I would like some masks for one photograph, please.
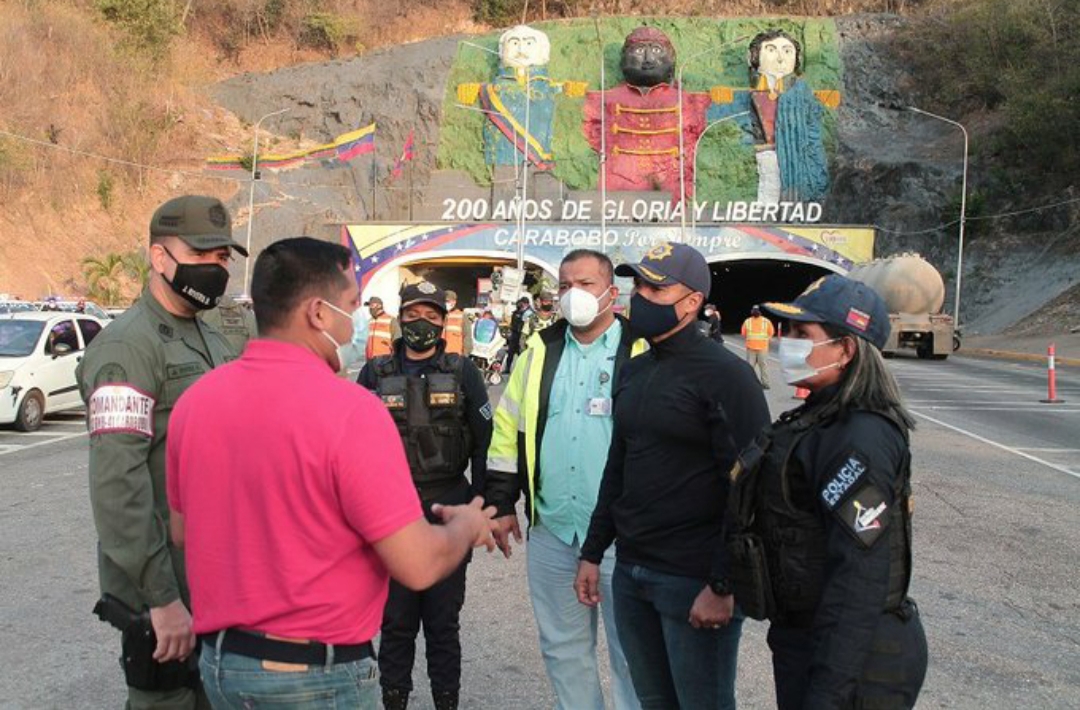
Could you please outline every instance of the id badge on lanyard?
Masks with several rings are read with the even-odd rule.
[[[588,401],[588,412],[589,416],[609,417],[612,413],[612,400],[610,396],[603,396],[605,389],[609,389],[608,384],[610,380],[610,375],[602,369],[599,374],[600,392],[601,396],[591,397]]]

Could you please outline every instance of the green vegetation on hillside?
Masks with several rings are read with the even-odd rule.
[[[919,90],[928,100],[927,108],[968,123],[988,125],[990,141],[971,146],[989,170],[993,188],[1004,194],[1013,192],[1025,179],[1035,186],[1052,189],[1075,183],[1080,173],[1080,3],[1075,0],[962,0],[908,26],[896,44],[919,84]]]

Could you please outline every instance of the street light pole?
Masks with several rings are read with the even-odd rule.
[[[964,150],[962,180],[962,188],[960,214],[957,265],[954,310],[954,328],[959,332],[960,324],[960,308],[964,238],[966,215],[966,190],[969,158],[969,139],[967,130],[961,123],[928,111],[923,110],[909,105],[906,110],[940,120],[955,126],[961,130],[964,140]]]
[[[254,191],[257,178],[258,150],[258,134],[261,123],[266,119],[287,112],[291,108],[285,108],[262,116],[255,124],[254,131],[251,178],[249,189],[249,215],[246,238],[246,249],[249,254],[245,261],[245,267],[243,287],[244,296],[250,294],[250,271],[251,259],[250,255],[251,245],[252,226],[254,219]]]
[[[693,162],[694,176],[692,186],[695,196],[696,194],[696,182],[698,174],[696,164],[701,140],[709,130],[715,126],[730,120],[749,114],[751,111],[745,111],[726,116],[715,121],[707,125],[706,127],[698,137],[695,143],[695,149]],[[691,214],[691,231],[696,234],[696,208]]]

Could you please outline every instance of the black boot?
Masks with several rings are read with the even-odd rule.
[[[435,710],[458,710],[459,702],[459,691],[455,690],[450,690],[438,691],[432,690],[432,694]]]
[[[382,690],[382,699],[385,710],[406,710],[408,705],[409,690],[395,688],[388,688],[384,687]]]

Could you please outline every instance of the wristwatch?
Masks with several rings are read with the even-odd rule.
[[[733,594],[733,588],[730,582],[727,578],[710,577],[708,581],[708,586],[713,593],[718,596],[727,596]]]

